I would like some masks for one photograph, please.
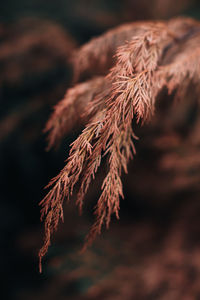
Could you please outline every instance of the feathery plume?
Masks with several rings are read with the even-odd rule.
[[[47,126],[47,130],[51,130],[50,137],[50,146],[55,143],[65,134],[72,124],[70,120],[71,116],[66,115],[72,112],[72,119],[74,115],[73,110],[86,106],[84,117],[88,122],[85,128],[72,145],[67,163],[59,175],[54,178],[47,187],[53,187],[42,201],[42,216],[45,220],[45,239],[44,244],[39,254],[41,267],[41,260],[47,251],[50,244],[50,236],[57,228],[59,220],[63,218],[62,206],[64,199],[68,200],[73,191],[75,185],[79,180],[80,186],[76,202],[81,212],[85,194],[100,165],[102,156],[107,156],[108,171],[102,185],[102,192],[96,206],[95,211],[96,220],[86,238],[84,248],[91,244],[94,239],[100,232],[104,223],[108,229],[112,213],[119,219],[119,205],[120,197],[123,197],[123,189],[121,179],[121,174],[123,170],[127,173],[127,166],[130,159],[136,153],[134,143],[137,139],[132,127],[133,120],[142,124],[150,120],[154,114],[156,100],[161,90],[166,86],[169,93],[183,86],[189,87],[186,82],[194,81],[198,85],[200,72],[199,65],[200,61],[199,57],[200,51],[199,41],[200,37],[200,24],[190,19],[177,19],[166,22],[153,22],[130,24],[109,32],[84,46],[79,51],[79,55],[75,64],[75,74],[77,74],[77,68],[78,64],[81,71],[88,69],[95,62],[98,71],[109,65],[108,61],[109,57],[108,53],[115,52],[113,60],[113,66],[105,77],[98,77],[82,84],[77,85],[68,91],[64,99],[56,108],[52,117]],[[124,37],[129,35],[129,39],[126,42]],[[192,42],[193,48],[189,47]],[[118,47],[120,43],[124,44]]]

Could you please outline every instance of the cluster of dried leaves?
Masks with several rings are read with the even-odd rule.
[[[84,197],[94,176],[100,166],[102,157],[107,155],[108,170],[102,185],[102,192],[95,209],[96,220],[86,238],[85,247],[91,244],[94,239],[101,231],[104,223],[108,229],[112,213],[119,217],[119,201],[123,194],[121,175],[122,171],[127,172],[128,163],[135,153],[135,147],[133,141],[138,139],[133,130],[133,124],[139,123],[143,124],[151,119],[154,114],[156,101],[163,90],[167,89],[169,94],[172,94],[175,101],[188,93],[192,83],[198,92],[199,85],[200,63],[199,57],[200,51],[200,23],[194,20],[185,18],[179,18],[164,22],[142,22],[127,24],[114,29],[91,41],[75,52],[73,58],[75,81],[92,77],[87,81],[77,84],[72,88],[68,90],[64,98],[56,107],[46,127],[46,131],[49,131],[49,147],[55,145],[79,122],[87,123],[85,128],[79,136],[72,144],[67,163],[59,175],[52,179],[48,187],[53,186],[41,203],[42,209],[42,219],[45,218],[45,235],[44,244],[39,253],[41,270],[41,259],[46,253],[48,249],[52,232],[56,230],[60,219],[63,219],[63,201],[70,198],[77,182],[80,182],[80,188],[77,195],[77,203],[81,213]]]

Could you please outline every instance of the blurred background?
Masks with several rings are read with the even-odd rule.
[[[67,88],[71,86],[72,72],[69,60],[72,50],[116,25],[137,20],[167,19],[180,14],[200,19],[200,2],[193,0],[155,0],[151,1],[143,0],[76,0],[72,1],[66,0],[7,0],[0,3],[0,99],[1,103],[0,118],[0,207],[1,247],[2,299],[22,300],[105,299],[166,299],[171,300],[188,299],[200,299],[200,203],[199,199],[200,165],[199,137],[200,123],[197,117],[199,110],[191,93],[177,109],[166,106],[158,107],[158,113],[151,125],[144,127],[136,133],[141,137],[136,146],[138,154],[129,167],[129,175],[124,177],[125,200],[121,201],[120,221],[113,220],[109,231],[104,231],[91,248],[83,254],[79,252],[93,219],[93,206],[98,198],[102,176],[101,171],[97,176],[97,181],[93,183],[86,198],[87,202],[83,216],[79,217],[73,201],[65,207],[65,223],[60,225],[47,255],[43,263],[43,273],[39,275],[37,253],[42,244],[43,227],[40,221],[39,203],[45,194],[44,187],[52,177],[56,175],[64,165],[69,149],[69,145],[79,133],[80,127],[68,136],[57,151],[45,151],[47,144],[43,129],[53,107],[63,96]]]

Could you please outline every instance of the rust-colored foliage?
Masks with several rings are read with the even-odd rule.
[[[86,238],[84,248],[91,244],[94,239],[101,231],[104,223],[108,229],[112,213],[119,217],[119,201],[123,194],[121,175],[122,171],[127,172],[128,163],[135,153],[134,142],[137,138],[133,130],[133,122],[143,124],[151,119],[154,113],[156,100],[163,89],[167,89],[169,94],[173,92],[175,98],[184,96],[187,92],[192,81],[198,88],[200,69],[200,23],[194,20],[185,18],[179,18],[164,22],[142,22],[127,24],[110,31],[102,36],[91,41],[75,52],[74,59],[75,79],[82,78],[89,75],[100,74],[101,76],[76,85],[68,91],[63,100],[57,105],[53,114],[47,125],[46,129],[49,133],[49,147],[58,143],[61,138],[79,121],[83,111],[83,122],[88,124],[76,140],[72,143],[67,163],[61,172],[49,183],[48,187],[53,186],[41,203],[42,209],[42,218],[45,218],[45,235],[44,244],[39,253],[41,269],[41,259],[45,255],[50,244],[51,233],[57,229],[59,218],[63,219],[63,201],[70,198],[75,185],[79,180],[80,184],[76,202],[81,212],[84,197],[88,189],[89,185],[101,163],[102,156],[108,156],[108,171],[102,183],[102,192],[95,208],[96,220]]]
[[[76,126],[80,123],[86,122],[87,118],[87,113],[84,114],[83,112],[88,110],[88,106],[92,101],[91,109],[94,109],[93,104],[93,100],[101,91],[106,89],[107,82],[104,77],[99,76],[92,79],[86,82],[78,84],[73,88],[70,88],[66,93],[63,100],[57,104],[51,117],[47,123],[45,128],[45,132],[50,132],[48,137],[49,147],[56,146],[67,133],[68,133]]]

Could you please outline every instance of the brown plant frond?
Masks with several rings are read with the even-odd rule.
[[[146,32],[139,38],[133,38],[131,42],[122,47],[120,47],[116,55],[117,59],[116,65],[111,71],[108,78],[112,81],[113,87],[111,96],[107,103],[107,118],[105,121],[104,129],[108,135],[103,137],[106,141],[106,153],[110,153],[109,164],[109,171],[102,185],[102,193],[98,201],[95,213],[97,217],[96,221],[86,239],[85,247],[92,242],[98,233],[100,233],[102,225],[106,220],[106,226],[109,226],[111,216],[114,212],[118,219],[119,203],[119,196],[123,197],[121,178],[121,169],[123,168],[127,173],[127,164],[131,155],[131,148],[134,154],[136,149],[132,143],[132,138],[136,138],[132,131],[132,120],[135,113],[138,122],[141,118],[144,122],[154,110],[155,95],[156,96],[160,86],[153,87],[154,82],[153,72],[157,67],[162,48],[161,47],[162,41],[168,41],[167,37],[168,33],[162,25],[158,24],[153,30]],[[151,94],[147,94],[150,90]],[[107,128],[113,128],[108,130]]]
[[[143,123],[151,119],[155,109],[155,103],[158,95],[165,85],[170,92],[178,89],[188,81],[199,81],[200,68],[199,59],[200,50],[199,43],[199,23],[188,19],[179,19],[167,22],[137,23],[136,30],[130,39],[117,49],[115,56],[115,64],[106,77],[101,77],[99,85],[88,90],[88,82],[76,86],[67,93],[69,99],[63,100],[58,108],[58,119],[65,121],[66,108],[76,105],[75,101],[81,101],[76,97],[81,86],[84,92],[79,97],[86,97],[85,101],[88,105],[85,115],[89,121],[82,133],[73,143],[67,163],[59,175],[52,180],[49,185],[53,187],[41,203],[42,207],[42,215],[45,219],[45,241],[39,255],[40,261],[46,252],[50,243],[50,234],[57,229],[58,222],[62,215],[61,207],[65,198],[69,199],[75,185],[80,179],[80,188],[77,199],[80,211],[82,211],[83,199],[91,181],[100,165],[102,156],[108,156],[108,171],[102,185],[102,191],[95,210],[96,220],[87,237],[84,248],[91,244],[96,235],[100,233],[104,223],[108,229],[112,213],[119,217],[119,201],[123,194],[121,178],[122,169],[126,172],[129,159],[135,154],[135,148],[132,140],[138,139],[133,132],[132,125],[133,118],[138,123]],[[85,52],[86,63],[83,67],[80,63],[80,68],[88,68],[89,61],[87,55],[91,52],[95,57],[99,52],[101,64],[101,56],[107,55],[108,45],[114,43],[114,48],[120,39],[120,29],[116,29],[117,34],[114,38],[115,43],[112,39],[114,30],[96,41],[95,52],[93,41],[80,50],[81,55]],[[121,32],[131,34],[132,24],[127,30],[127,24]],[[168,51],[172,56],[165,61]],[[178,52],[170,51],[174,46]],[[189,40],[194,47],[189,48]],[[112,40],[105,44],[106,39]],[[101,49],[102,41],[105,47]],[[94,59],[91,55],[91,65]],[[70,97],[74,92],[75,98]]]
[[[163,50],[167,44],[173,40],[172,35],[163,24],[158,24],[151,29],[138,37],[134,37],[131,42],[128,43],[124,46],[120,47],[116,54],[117,60],[116,64],[111,71],[109,75],[112,78],[114,87],[113,92],[113,100],[116,102],[115,96],[117,95],[124,110],[127,109],[125,105],[126,104],[128,108],[131,106],[138,122],[141,120],[144,121],[148,120],[154,111],[155,98],[160,88],[161,88],[160,83],[157,83],[155,73],[159,64]],[[123,112],[123,119],[124,117],[124,111]]]
[[[137,22],[128,24],[122,25],[118,27],[107,32],[99,37],[94,38],[75,52],[73,57],[74,73],[74,80],[77,81],[81,77],[86,74],[87,75],[98,74],[105,75],[106,73],[113,64],[113,56],[119,46],[123,45],[126,41],[131,39],[134,35],[138,35],[145,30],[145,23]]]
[[[199,44],[200,42],[200,38],[199,33],[184,43],[179,49],[179,52],[172,56],[172,61],[160,67],[156,75],[160,78],[165,78],[165,84],[168,90],[170,95],[175,89],[175,99],[179,99],[183,98],[189,88],[192,81],[198,87],[200,76],[200,58],[199,60],[200,50]]]
[[[117,219],[119,219],[119,212],[120,204],[119,206],[120,197],[124,198],[123,192],[123,188],[121,178],[122,167],[127,174],[127,167],[129,159],[136,153],[134,143],[133,145],[132,139],[138,139],[133,132],[130,125],[127,129],[119,128],[120,132],[118,132],[117,136],[113,135],[114,142],[108,147],[107,151],[110,155],[108,162],[109,166],[109,170],[103,182],[102,187],[102,193],[97,203],[96,208],[94,213],[96,216],[96,220],[91,228],[89,233],[86,237],[85,243],[83,249],[84,250],[90,245],[91,245],[96,236],[101,233],[101,229],[104,223],[106,223],[106,227],[109,228],[112,213],[115,214]]]
[[[60,218],[63,218],[62,210],[62,206],[64,198],[68,200],[71,194],[72,196],[74,186],[78,181],[83,168],[84,163],[90,156],[92,152],[92,147],[91,143],[95,136],[98,128],[98,124],[99,123],[95,122],[90,124],[85,128],[80,136],[72,143],[70,152],[68,160],[66,165],[60,173],[56,177],[52,179],[47,187],[54,186],[40,203],[42,205],[41,214],[41,219],[45,218],[45,237],[43,246],[39,252],[40,266],[41,271],[41,259],[46,253],[50,244],[50,237],[53,232],[57,230],[58,223]]]
[[[49,132],[48,139],[48,148],[51,148],[53,146],[58,146],[63,137],[69,133],[72,129],[80,124],[85,124],[88,120],[88,107],[90,102],[93,101],[97,94],[106,88],[107,83],[104,77],[96,77],[86,82],[78,84],[74,87],[69,89],[66,93],[63,99],[55,106],[54,111],[52,115],[46,125],[44,131]],[[93,109],[93,103],[92,106]]]
[[[139,36],[143,34],[152,28],[156,27],[159,22],[156,21],[152,22],[139,22],[129,23],[122,25],[110,30],[104,34],[99,37],[93,39],[75,51],[72,59],[74,67],[74,81],[93,75],[105,75],[108,71],[115,63],[113,56],[116,52],[118,47],[122,46],[125,42],[130,41],[135,36]],[[169,31],[174,32],[177,38],[187,32],[196,25],[198,25],[196,21],[190,18],[176,18],[166,22],[162,22],[163,26],[166,25]]]
[[[181,83],[185,84],[188,86],[189,85],[191,80],[197,83],[199,82],[200,76],[200,48],[198,44],[197,43],[196,49],[194,48],[189,49],[189,51],[186,51],[182,53],[176,57],[176,61],[166,66],[161,68],[161,72],[164,72],[166,77],[168,78],[167,86],[170,94],[174,89],[175,89],[179,87]]]

